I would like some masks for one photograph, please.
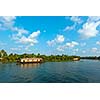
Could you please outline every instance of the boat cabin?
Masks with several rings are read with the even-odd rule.
[[[21,60],[20,58],[20,63],[38,63],[43,62],[43,59],[41,58],[22,58]]]

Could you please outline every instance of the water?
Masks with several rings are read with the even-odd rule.
[[[40,64],[20,64],[18,65],[15,63],[1,64],[0,62],[0,82],[3,83],[99,83],[100,81],[100,61],[96,60],[79,60],[81,61],[69,62],[48,62]]]

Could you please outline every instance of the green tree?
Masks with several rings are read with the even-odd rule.
[[[40,57],[40,53],[39,54],[38,52],[37,57]]]
[[[5,50],[1,50],[0,53],[0,57],[6,57],[7,55],[6,51]]]

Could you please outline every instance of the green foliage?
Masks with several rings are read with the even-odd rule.
[[[100,60],[100,57],[93,56],[90,56],[86,57],[81,57],[81,59],[89,59],[96,60]]]
[[[5,50],[1,50],[0,53],[0,57],[6,57],[7,55],[6,51]]]
[[[84,57],[74,56],[70,56],[62,54],[63,55],[52,55],[46,56],[48,55],[41,55],[39,52],[37,55],[33,53],[31,54],[27,54],[25,53],[20,55],[18,54],[14,54],[12,53],[8,55],[6,51],[5,50],[1,50],[0,53],[0,61],[5,62],[15,62],[21,59],[22,58],[31,58],[36,57],[44,59],[42,60],[46,62],[48,61],[51,62],[55,62],[68,61],[72,61],[74,57],[75,58],[76,57],[80,59],[87,59],[98,60],[96,59],[100,60],[100,55],[99,57],[93,56]]]
[[[20,55],[11,53],[12,54],[7,55],[6,51],[2,50],[0,52],[0,57],[3,59],[0,61],[5,62],[15,62],[21,59],[22,58],[29,58],[36,57],[44,59],[42,60],[46,62],[49,61],[50,62],[54,62],[67,61],[72,61],[74,57],[79,57],[77,56],[70,56],[62,54],[63,55],[52,55],[46,56],[48,55],[41,55],[39,52],[36,56],[34,53],[30,54],[26,54],[26,53]]]

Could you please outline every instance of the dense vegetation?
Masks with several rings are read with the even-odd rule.
[[[81,59],[87,59],[96,60],[100,60],[100,55],[99,57],[95,56],[88,56],[86,57],[81,57]]]
[[[20,54],[16,54],[10,53],[12,54],[6,54],[8,53],[4,50],[0,50],[0,61],[5,62],[15,62],[21,59],[22,58],[27,58],[38,57],[43,58],[44,61],[54,61],[52,62],[59,61],[57,62],[64,61],[71,61],[74,59],[72,58],[78,57],[80,59],[87,59],[96,60],[100,60],[100,55],[99,57],[95,56],[82,57],[76,56],[70,56],[62,54],[63,55],[52,55],[46,56],[48,55],[41,55],[39,52],[37,55],[33,53],[31,54],[25,54],[27,53],[22,54],[18,55]]]
[[[74,60],[72,59],[76,57],[81,58],[78,56],[70,56],[62,54],[63,55],[52,55],[48,56],[46,55],[42,55],[38,53],[37,55],[33,53],[31,54],[26,54],[26,53],[19,55],[20,54],[16,54],[10,53],[12,54],[6,54],[8,53],[4,50],[1,50],[0,53],[0,60],[3,62],[17,62],[15,61],[22,59],[20,58],[25,58],[38,57],[43,58],[44,61],[60,61],[58,62],[63,61],[70,61]]]

